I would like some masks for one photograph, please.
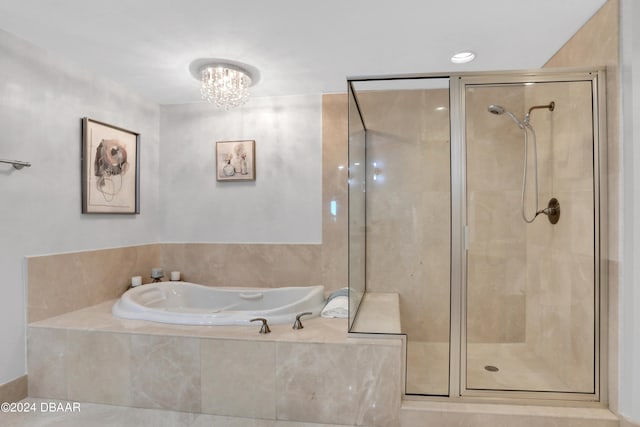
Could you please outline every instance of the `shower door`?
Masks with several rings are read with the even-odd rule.
[[[599,172],[597,134],[597,79],[589,74],[561,81],[551,78],[530,78],[504,82],[462,79],[463,143],[465,168],[462,216],[465,254],[462,267],[466,283],[463,289],[460,394],[483,396],[511,392],[546,394],[550,399],[571,393],[577,396],[598,396],[599,300]],[[550,207],[553,198],[559,206]]]
[[[606,401],[606,359],[606,306],[606,233],[599,226],[606,223],[605,164],[603,71],[565,72],[543,70],[534,72],[475,73],[448,75],[366,77],[349,80],[349,277],[350,295],[349,332],[372,334],[400,333],[406,336],[405,394],[465,399],[469,398]],[[359,315],[368,301],[392,295],[395,299],[384,319],[399,317],[399,327],[392,333],[381,323],[367,325]]]

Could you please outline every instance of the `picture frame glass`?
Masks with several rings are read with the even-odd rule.
[[[216,177],[217,181],[252,181],[256,179],[255,140],[241,140],[239,141],[220,141],[216,142]]]
[[[86,118],[83,121],[83,144],[82,148],[83,158],[82,172],[83,180],[83,213],[104,213],[135,214],[139,213],[139,163],[138,154],[139,134]]]

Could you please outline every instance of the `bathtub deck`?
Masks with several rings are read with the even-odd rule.
[[[347,319],[322,318],[302,318],[304,328],[300,330],[293,330],[291,325],[286,324],[274,325],[269,324],[272,334],[259,334],[260,325],[257,321],[255,325],[245,326],[176,325],[140,320],[124,319],[116,317],[111,314],[111,309],[116,300],[111,300],[103,303],[29,324],[32,328],[52,328],[85,331],[92,331],[186,337],[245,340],[321,343],[344,343],[350,340],[346,335],[347,325]]]
[[[357,338],[347,335],[347,319],[303,319],[304,330],[293,330],[290,325],[271,325],[272,334],[259,335],[260,325],[240,326],[186,326],[116,318],[111,314],[112,300],[101,304],[32,323],[28,327],[28,376],[30,397],[199,413],[221,416],[311,423],[390,427],[398,426],[401,397],[402,341],[398,338]]]

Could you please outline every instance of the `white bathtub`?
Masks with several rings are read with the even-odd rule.
[[[325,303],[323,286],[271,288],[224,288],[203,286],[187,282],[161,282],[137,287],[126,291],[112,308],[113,315],[124,318],[147,320],[166,323],[189,325],[248,325],[250,320],[257,317],[266,318],[270,324],[294,323],[296,313],[311,312],[311,317],[318,316]]]

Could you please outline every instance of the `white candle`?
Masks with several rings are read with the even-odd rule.
[[[170,274],[171,281],[180,281],[180,271],[172,271]]]
[[[133,276],[131,279],[131,286],[133,287],[140,286],[142,283],[142,277],[140,276]]]
[[[162,278],[163,276],[163,270],[160,268],[152,268],[151,275],[152,278]]]

